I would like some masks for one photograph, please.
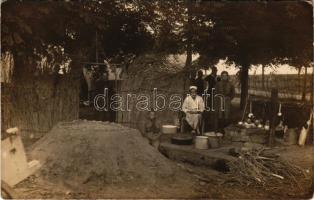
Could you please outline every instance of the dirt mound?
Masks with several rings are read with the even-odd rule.
[[[40,160],[43,166],[39,173],[43,179],[53,183],[61,183],[75,189],[86,188],[90,186],[98,186],[104,189],[112,188],[116,188],[116,192],[123,188],[123,193],[127,194],[131,189],[133,194],[135,190],[139,190],[143,196],[147,191],[150,197],[159,196],[168,196],[162,195],[162,191],[172,189],[173,192],[181,193],[183,198],[185,192],[192,195],[194,180],[188,173],[184,171],[176,164],[163,156],[146,141],[136,129],[131,129],[115,123],[79,120],[67,123],[60,123],[53,128],[50,132],[35,144],[30,154],[32,158]]]

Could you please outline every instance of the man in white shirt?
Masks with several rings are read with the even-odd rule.
[[[204,102],[202,98],[203,97],[198,96],[197,93],[197,87],[195,86],[190,86],[190,93],[185,99],[183,103],[182,109],[185,114],[186,114],[186,120],[187,122],[198,135],[200,134],[200,127],[202,119],[202,114],[205,108]]]

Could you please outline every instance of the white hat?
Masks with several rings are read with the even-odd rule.
[[[190,86],[189,89],[190,90],[194,89],[197,90],[197,86]]]

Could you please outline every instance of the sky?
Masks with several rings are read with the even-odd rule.
[[[293,67],[285,64],[285,65],[272,66],[274,67],[272,68],[265,68],[265,74],[296,74],[299,72]],[[223,61],[225,60],[220,60],[216,65],[216,66],[218,69],[218,74],[219,74],[223,71],[227,71],[230,75],[234,75],[240,70],[234,67],[236,66],[228,65]],[[249,72],[249,75],[257,75],[262,74],[262,69],[261,65],[256,65],[258,66],[252,66],[252,67]],[[185,63],[186,55],[184,54],[180,55],[177,55],[178,59],[180,60],[179,62],[183,64]],[[197,59],[199,56],[198,54],[194,54],[192,57],[192,59],[193,61]],[[312,73],[313,69],[314,68],[308,68],[307,73],[310,74]],[[304,74],[304,67],[301,72],[301,74]],[[210,73],[210,70],[205,73]]]
[[[265,74],[296,74],[299,72],[294,67],[284,64],[286,65],[280,65],[271,67],[265,68]],[[237,73],[238,69],[233,66],[226,65],[223,60],[219,60],[221,61],[215,66],[218,68],[218,74],[222,71],[228,71],[228,73],[232,75]],[[262,66],[260,65],[253,65],[249,72],[250,75],[257,75],[262,74]],[[308,72],[308,74],[312,73],[313,68],[308,68],[307,74]],[[305,73],[304,72],[304,67],[301,71],[301,74]]]

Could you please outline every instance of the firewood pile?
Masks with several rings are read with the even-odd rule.
[[[260,148],[258,149],[253,149],[249,151],[243,152],[238,152],[238,159],[235,161],[233,161],[228,164],[230,171],[228,174],[228,180],[225,180],[223,184],[232,183],[236,183],[247,186],[252,185],[267,187],[274,187],[279,185],[277,184],[287,183],[294,187],[301,189],[300,183],[297,181],[303,179],[307,177],[305,170],[281,158],[277,155],[269,152],[267,152],[265,148]]]

